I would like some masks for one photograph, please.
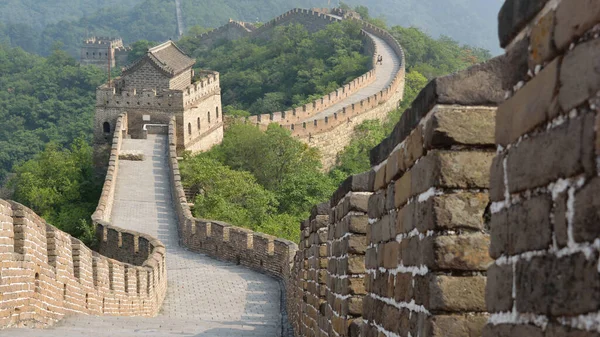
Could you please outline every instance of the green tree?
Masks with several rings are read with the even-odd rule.
[[[135,61],[142,57],[147,53],[149,49],[157,45],[155,44],[157,43],[146,40],[140,40],[131,44],[131,50],[128,54],[128,58],[127,62],[130,63]]]
[[[39,153],[32,159],[15,168],[15,175],[8,184],[15,189],[14,196],[15,200],[29,207],[54,226],[90,243],[91,223],[91,215],[95,209],[101,188],[101,183],[95,178],[92,159],[93,150],[83,138],[79,138],[72,144],[70,149],[62,149],[55,143],[49,143],[43,152]]]

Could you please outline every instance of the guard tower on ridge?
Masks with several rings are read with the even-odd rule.
[[[219,72],[207,71],[199,71],[196,75],[193,69],[195,61],[178,48],[171,40],[151,49],[142,57],[124,69],[121,76],[97,89],[94,139],[97,147],[108,146],[115,131],[116,120],[120,114],[127,113],[129,136],[133,138],[142,138],[149,132],[166,132],[168,124],[172,117],[176,117],[177,143],[178,154],[184,151],[198,152],[204,151],[221,142],[223,137],[223,122],[219,76]]]

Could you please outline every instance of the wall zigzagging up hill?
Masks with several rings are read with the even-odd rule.
[[[340,88],[312,102],[291,110],[248,117],[243,121],[265,129],[270,123],[276,123],[291,131],[292,135],[306,143],[322,150],[324,168],[328,169],[334,165],[338,153],[349,144],[356,126],[368,119],[384,119],[390,111],[396,109],[403,96],[405,76],[405,57],[403,49],[390,33],[368,23],[352,18],[347,18],[360,23],[363,28],[362,33],[365,43],[365,49],[373,56],[371,70]],[[239,22],[231,21],[226,25],[198,37],[205,46],[210,46],[219,40],[233,40],[245,37],[269,38],[275,27],[296,23],[303,25],[310,33],[324,28],[329,24],[342,21],[339,17],[345,14],[340,11],[325,12],[315,10],[293,9],[274,19],[257,29]],[[368,34],[372,34],[389,44],[400,61],[400,68],[389,85],[377,93],[358,102],[347,106],[327,116],[310,119],[315,115],[335,105],[373,83],[376,79],[375,60],[378,53],[376,43]]]

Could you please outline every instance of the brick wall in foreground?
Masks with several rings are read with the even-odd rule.
[[[600,209],[599,144],[600,72],[600,1],[515,1],[506,1],[500,15],[499,35],[508,52],[519,52],[527,57],[527,66],[519,74],[521,78],[507,94],[508,99],[499,107],[495,137],[498,148],[491,172],[490,198],[493,203],[491,209],[491,255],[495,262],[488,272],[487,307],[492,316],[483,336],[597,336],[600,329],[600,278],[599,267]]]

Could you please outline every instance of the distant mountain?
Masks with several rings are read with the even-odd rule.
[[[174,0],[1,0],[0,5],[0,42],[7,42],[14,46],[19,46],[30,52],[48,55],[55,40],[60,41],[73,56],[77,55],[79,45],[84,37],[91,35],[120,35],[128,43],[141,39],[160,41],[177,37],[177,24]],[[500,54],[496,31],[497,14],[501,5],[502,0],[345,0],[352,7],[359,5],[368,6],[372,17],[384,17],[389,25],[415,26],[436,37],[443,34],[463,43],[488,49],[494,54]],[[180,0],[184,24],[187,29],[195,25],[206,27],[217,27],[232,19],[252,22],[259,21],[264,22],[290,9],[298,7],[303,8],[335,6],[339,5],[339,0]]]

